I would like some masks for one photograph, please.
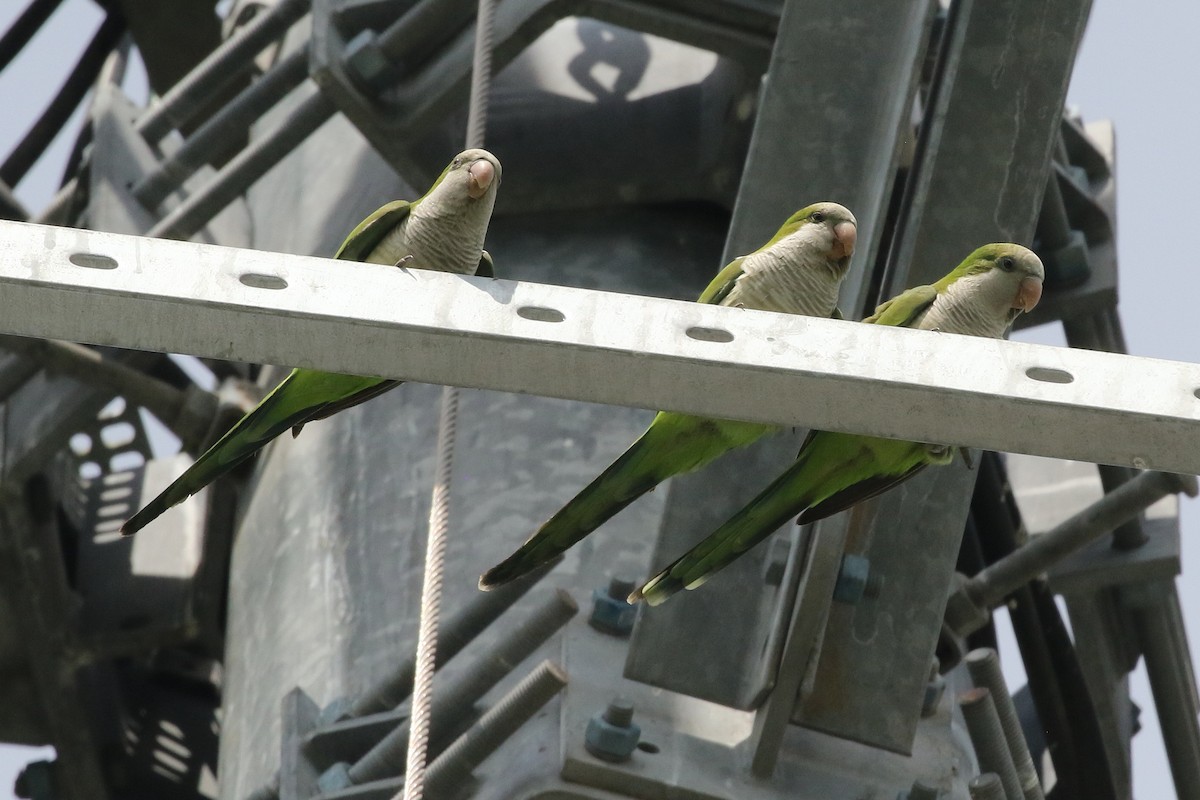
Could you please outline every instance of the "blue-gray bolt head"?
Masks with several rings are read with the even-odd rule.
[[[633,705],[626,700],[616,699],[603,712],[592,717],[587,726],[585,737],[585,746],[589,753],[600,759],[612,762],[622,762],[628,760],[636,748],[640,738],[640,726],[632,722]]]
[[[943,695],[945,690],[946,684],[944,677],[939,674],[933,676],[926,685],[922,702],[921,713],[922,718],[931,716],[935,713]]]
[[[343,762],[338,762],[326,769],[317,779],[318,787],[322,793],[330,793],[351,787],[354,783],[349,772],[350,764]]]
[[[344,55],[345,67],[352,76],[367,86],[375,89],[377,80],[386,74],[391,65],[379,46],[377,34],[373,30],[363,29],[346,43]]]
[[[940,790],[925,783],[922,781],[918,780],[913,783],[911,790],[904,790],[898,793],[897,800],[937,800],[940,794]]]
[[[1065,168],[1065,172],[1067,176],[1076,186],[1085,191],[1090,191],[1090,179],[1085,168],[1068,164]]]
[[[593,606],[589,621],[592,627],[603,632],[618,636],[627,636],[631,633],[637,613],[637,607],[626,602],[627,595],[634,589],[634,581],[620,577],[613,577],[608,586],[593,591]]]
[[[1079,230],[1070,230],[1067,244],[1051,252],[1041,254],[1046,272],[1046,282],[1048,286],[1059,288],[1076,286],[1085,282],[1091,273],[1087,243],[1084,233]]]
[[[860,602],[864,595],[870,575],[870,563],[867,557],[855,554],[845,554],[842,560],[841,566],[833,594],[833,599],[838,602],[848,604],[856,604]]]
[[[349,718],[353,701],[347,697],[341,697],[332,701],[320,710],[317,722],[318,727],[324,727],[344,720]]]

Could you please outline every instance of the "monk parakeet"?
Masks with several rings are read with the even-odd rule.
[[[371,214],[350,233],[334,257],[340,259],[493,277],[491,258],[482,248],[501,177],[501,164],[489,151],[470,148],[455,157],[424,196],[414,201],[393,201]],[[236,466],[289,428],[297,435],[305,423],[324,418],[372,398],[396,386],[396,380],[329,373],[306,369],[294,369],[261,403],[240,420],[171,485],[123,525],[122,534],[133,534],[173,505],[178,504]]]
[[[671,476],[699,469],[729,450],[745,445],[779,429],[772,425],[698,417],[672,412],[659,412],[647,430],[615,462],[547,522],[511,556],[485,573],[479,581],[480,589],[490,589],[519,577],[568,549],[643,494]],[[835,313],[839,286],[847,270],[856,240],[856,220],[850,211],[834,202],[814,204],[794,213],[764,246],[729,263],[701,294],[697,302],[805,315],[828,317]]]
[[[895,486],[931,464],[948,464],[953,458],[953,447],[814,430],[804,443],[795,462],[749,504],[708,537],[629,596],[630,603],[643,599],[655,606],[680,589],[694,589],[799,513],[799,523],[808,523],[833,514]],[[866,323],[997,338],[1002,336],[1018,314],[1032,310],[1041,297],[1044,268],[1035,253],[1017,244],[995,243],[977,249],[953,271],[934,284],[912,288],[879,306]]]

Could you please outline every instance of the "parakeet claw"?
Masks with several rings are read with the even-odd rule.
[[[407,254],[401,258],[395,263],[394,267],[404,267],[415,259],[412,254]]]
[[[972,471],[974,470],[974,461],[969,449],[966,447],[960,447],[959,450],[968,469]]]

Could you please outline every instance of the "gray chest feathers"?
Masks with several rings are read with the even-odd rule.
[[[1010,323],[1010,303],[1004,302],[1003,297],[992,298],[988,295],[995,293],[995,287],[985,280],[970,277],[960,279],[949,286],[945,292],[939,296],[925,313],[916,327],[926,330],[937,330],[942,332],[996,338],[1003,336]]]
[[[403,258],[411,256],[402,266],[423,269],[431,269],[461,274],[474,274],[479,263],[488,221],[486,209],[480,215],[473,206],[454,214],[438,213],[436,208],[426,209],[423,203],[399,225],[386,234],[367,259],[371,262],[395,265]]]
[[[722,301],[722,305],[820,317],[829,317],[837,303],[841,274],[832,269],[823,255],[813,252],[814,248],[798,236],[792,236],[777,243],[771,249],[746,256],[742,264],[743,273],[728,296]]]

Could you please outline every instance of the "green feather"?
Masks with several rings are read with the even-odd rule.
[[[801,524],[822,519],[890,489],[930,465],[951,463],[955,448],[827,431],[813,431],[803,444],[795,462],[767,488],[717,530],[630,595],[629,603],[643,599],[655,606],[680,590],[695,588],[782,526],[795,514]],[[1019,281],[1028,276],[1040,280],[1045,272],[1035,254],[1018,245],[997,242],[977,249],[947,275],[932,285],[914,287],[880,305],[863,323],[900,327],[918,326],[927,311],[957,281],[967,276],[982,275],[998,267],[1011,277],[1009,285],[1015,296]],[[1016,313],[1002,291],[991,295],[1006,302],[1000,310],[1011,320]]]
[[[544,524],[515,552],[480,578],[480,588],[489,589],[515,579],[552,559],[578,542],[632,502],[670,477],[700,469],[727,451],[750,443],[775,430],[775,426],[753,423],[709,419],[671,412],[659,412],[644,434],[582,491]]]
[[[660,412],[644,434],[594,480],[544,524],[514,553],[481,576],[479,583],[481,589],[490,589],[517,578],[554,558],[581,540],[635,500],[670,477],[700,469],[730,450],[747,445],[777,430],[778,426],[736,421],[710,419],[671,412]],[[720,305],[725,302],[744,273],[743,266],[746,256],[735,259],[723,268],[700,294],[697,303]],[[800,210],[791,216],[769,241],[755,252],[766,250],[810,221],[814,211],[828,212],[828,204],[817,204]],[[833,315],[841,316],[835,307]]]
[[[121,530],[124,535],[133,534],[169,508],[181,502],[253,455],[272,440],[290,428],[295,437],[307,422],[323,419],[373,398],[400,384],[398,380],[338,374],[304,369],[295,369],[253,409],[232,427],[165,490],[125,523]],[[399,200],[388,203],[376,210],[355,227],[337,250],[335,259],[364,262],[388,235],[422,202],[422,198],[411,202]],[[486,251],[482,251],[477,273],[493,277],[492,259]],[[434,191],[456,163],[452,162],[441,174],[425,196]]]
[[[680,590],[696,588],[799,513],[802,524],[824,518],[880,493],[911,477],[930,463],[947,463],[952,456],[948,449],[945,458],[931,456],[929,445],[826,431],[811,431],[793,464],[750,503],[700,543],[652,578],[628,598],[631,603],[643,599],[656,606]],[[906,291],[880,305],[863,323],[911,328],[936,299],[939,291],[933,286],[920,286]]]
[[[386,236],[407,217],[420,201],[411,202],[402,200],[398,200],[389,203],[376,210],[355,227],[335,253],[335,259],[363,262]]]

